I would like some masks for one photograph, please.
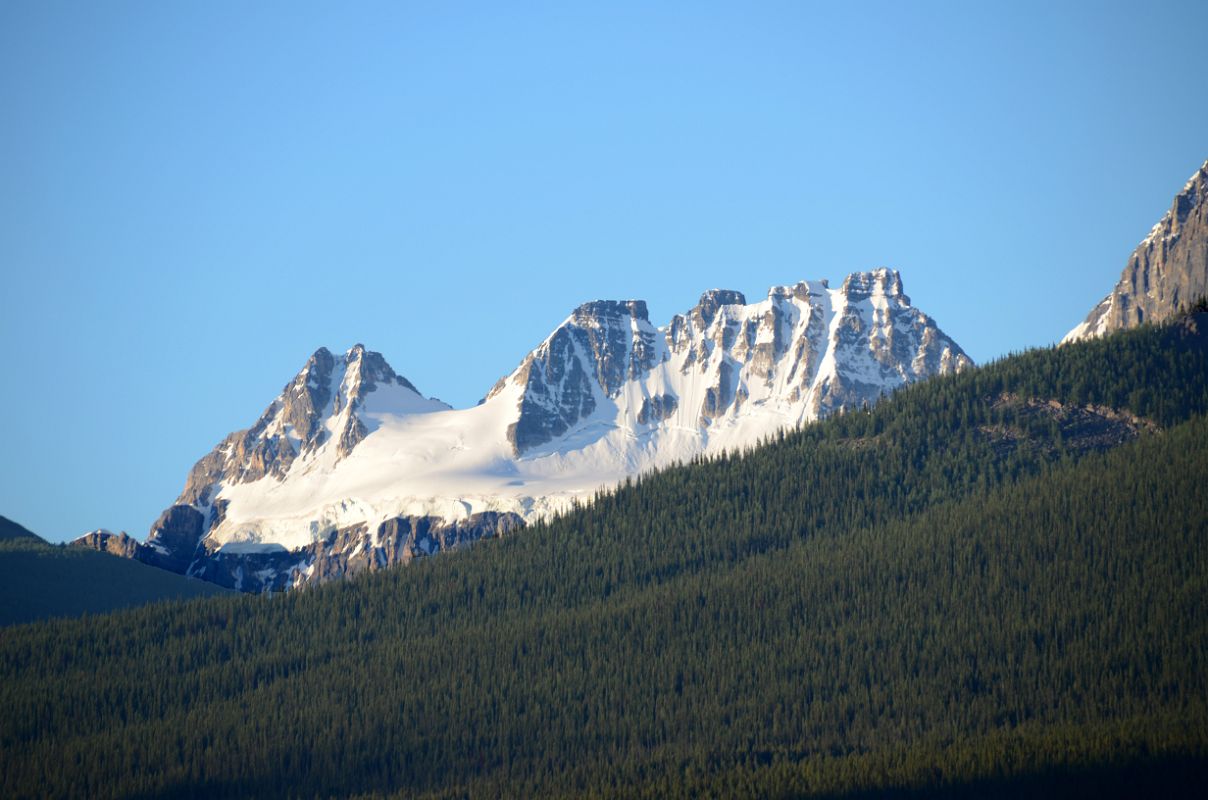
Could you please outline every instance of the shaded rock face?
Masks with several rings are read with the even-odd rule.
[[[746,300],[744,294],[735,290],[716,289],[703,292],[697,305],[688,315],[698,328],[705,328],[712,324],[718,310],[724,305],[746,305]]]
[[[508,428],[507,437],[518,455],[553,440],[567,432],[571,426],[592,415],[604,400],[616,394],[627,381],[642,376],[653,366],[658,353],[656,345],[658,332],[649,322],[646,304],[642,301],[597,301],[582,305],[535,350],[525,359],[518,371],[498,383],[486,399],[492,398],[506,387],[509,381],[522,388],[517,420]]]
[[[163,512],[151,529],[145,544],[138,554],[137,559],[149,564],[182,574],[186,573],[190,564],[193,560],[205,531],[205,515],[189,505],[174,505]]]
[[[706,389],[703,406],[701,410],[700,421],[701,425],[708,425],[714,419],[721,416],[729,407],[736,397],[732,379],[733,368],[729,362],[723,360],[718,366],[716,384]]]
[[[1110,407],[1090,405],[1080,406],[1048,400],[1005,394],[995,399],[994,407],[1003,414],[1004,423],[980,427],[978,434],[990,442],[999,455],[1005,456],[1016,450],[1030,448],[1043,448],[1047,451],[1055,451],[1055,445],[1051,435],[1035,435],[1036,425],[1050,430],[1055,426],[1060,432],[1060,440],[1068,451],[1079,453],[1108,450],[1134,440],[1143,432],[1155,432],[1159,428],[1150,421]]]
[[[193,507],[185,505],[174,505],[163,512],[159,518],[152,526],[145,543],[139,542],[125,533],[117,534],[102,530],[94,531],[75,540],[74,545],[133,559],[179,574],[187,574],[190,565],[201,549],[201,541],[205,531],[205,517]]]
[[[106,530],[96,530],[82,536],[73,541],[72,545],[107,553],[121,557],[130,558],[135,558],[139,548],[144,546],[140,542],[124,532],[116,534]]]
[[[247,552],[231,553],[218,549],[204,552],[189,566],[187,574],[233,589],[249,592],[280,591],[318,584],[362,573],[408,564],[413,560],[470,544],[481,539],[510,535],[524,527],[524,519],[513,513],[483,512],[452,522],[431,516],[398,517],[382,522],[373,534],[364,523],[331,530],[321,539],[306,547],[290,551]]]
[[[1185,315],[1178,323],[1177,334],[1184,343],[1202,348],[1208,344],[1208,312],[1198,311]]]
[[[638,422],[643,425],[661,421],[668,418],[674,414],[678,407],[678,398],[672,394],[658,394],[644,398],[638,416]]]
[[[384,569],[469,544],[484,538],[502,537],[523,529],[525,522],[519,515],[511,513],[483,512],[454,522],[431,516],[396,517],[380,524],[374,536],[364,524],[334,529],[309,546],[295,550],[278,549],[255,552],[228,552],[202,538],[201,514],[188,506],[175,506],[165,511],[152,530],[145,545],[127,535],[98,530],[80,537],[71,544],[130,558],[150,565],[244,592],[280,591],[327,582],[363,572]]]
[[[221,552],[209,554],[206,558],[197,560],[187,574],[193,577],[240,591],[260,593],[285,590],[292,587],[291,577],[303,565],[298,552],[283,550],[270,552],[229,554]]]
[[[1208,292],[1208,160],[1176,195],[1171,207],[1131,255],[1116,286],[1111,293],[1092,310],[1086,320],[1068,333],[1062,342],[1097,336],[1149,322],[1158,322],[1174,316],[1182,307],[1189,306]]]
[[[231,434],[193,467],[177,503],[204,507],[210,504],[214,488],[218,483],[234,484],[252,482],[268,476],[283,479],[296,459],[313,453],[334,435],[337,457],[346,457],[369,432],[358,412],[370,393],[382,386],[398,386],[419,394],[407,379],[395,373],[380,353],[367,350],[359,343],[341,357],[336,357],[326,347],[318,349],[251,428]]]

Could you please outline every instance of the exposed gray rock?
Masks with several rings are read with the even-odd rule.
[[[671,394],[657,394],[645,398],[638,415],[638,422],[643,425],[657,422],[668,418],[674,414],[678,407],[678,398]]]
[[[896,270],[880,269],[849,275],[840,289],[847,301],[832,332],[834,359],[841,366],[814,399],[816,416],[823,417],[840,410],[858,408],[875,403],[890,387],[927,377],[960,371],[973,363],[958,345],[939,330],[932,319],[910,304],[909,297],[904,294],[900,274]],[[862,314],[860,305],[875,294],[885,298],[886,309],[873,308],[871,318]],[[844,369],[843,365],[861,363],[865,354],[870,354],[877,371]]]
[[[174,505],[163,512],[151,529],[145,544],[138,554],[138,559],[148,564],[186,575],[189,566],[198,550],[199,545],[206,529],[204,515],[196,509],[187,505]]]
[[[703,292],[697,305],[689,314],[698,329],[703,330],[711,325],[719,308],[725,305],[745,305],[746,301],[743,293],[734,290],[720,289],[714,289]]]
[[[579,306],[572,315],[573,328],[580,342],[586,345],[599,385],[606,395],[612,395],[629,379],[642,375],[652,366],[653,354],[651,348],[654,336],[654,331],[634,331],[633,321],[649,323],[645,301],[595,301]]]
[[[897,270],[878,269],[849,275],[836,292],[823,282],[774,287],[756,315],[737,292],[709,291],[689,314],[674,318],[666,330],[666,351],[682,357],[681,373],[701,372],[711,382],[702,399],[698,422],[703,426],[743,409],[750,398],[776,391],[775,402],[799,403],[809,392],[808,417],[818,417],[875,402],[887,391],[910,381],[957,371],[973,363],[929,318],[911,305]],[[820,377],[819,371],[828,350],[833,354],[832,372]]]
[[[1208,294],[1208,161],[1206,161],[1176,196],[1171,207],[1131,255],[1118,283],[1111,293],[1092,310],[1084,322],[1071,331],[1062,341],[1069,341],[1100,335],[1150,322],[1158,322],[1174,316],[1178,311]]]
[[[331,530],[321,539],[305,547],[290,551],[284,549],[261,552],[226,552],[220,548],[208,549],[191,564],[187,574],[230,588],[247,592],[281,591],[318,584],[358,574],[409,564],[413,560],[470,544],[481,539],[508,535],[524,527],[524,519],[513,513],[483,512],[461,520],[449,521],[430,516],[399,517],[388,520],[377,527],[376,535],[371,535],[368,526],[361,524]]]
[[[980,426],[978,435],[989,441],[997,453],[1005,455],[1020,449],[1039,449],[1051,454],[1056,452],[1057,444],[1051,437],[1035,437],[1029,433],[1031,423],[1036,420],[1043,420],[1056,426],[1060,431],[1061,446],[1070,452],[1104,451],[1134,440],[1143,432],[1155,432],[1159,428],[1153,422],[1127,412],[1104,406],[1064,404],[1056,400],[1045,400],[1004,393],[994,400],[994,407],[1004,419],[998,424]]]
[[[106,530],[95,530],[76,539],[70,544],[77,546],[99,551],[126,558],[135,558],[139,548],[143,546],[140,542],[123,531],[117,534]]]
[[[94,531],[75,540],[71,544],[132,559],[180,574],[187,574],[190,564],[198,553],[205,551],[200,545],[205,529],[203,515],[193,507],[185,505],[174,505],[163,512],[152,526],[145,543],[139,542],[125,533],[116,534],[102,530]]]
[[[807,284],[797,284],[789,295],[778,295],[786,299],[790,296],[795,299],[808,301],[809,307],[809,318],[805,329],[793,344],[791,361],[787,365],[788,383],[793,386],[791,397],[794,401],[813,384],[826,348],[828,335],[821,295],[810,291]],[[828,288],[828,283],[824,281],[821,284],[824,290]]]
[[[492,398],[511,383],[521,388],[517,418],[507,433],[516,455],[524,455],[555,440],[617,398],[626,383],[640,381],[662,362],[677,356],[680,374],[703,373],[707,384],[696,418],[701,427],[745,407],[756,381],[771,390],[780,375],[787,374],[786,399],[795,403],[811,390],[810,412],[814,417],[876,401],[888,388],[925,377],[956,371],[973,363],[953,341],[942,334],[929,317],[911,306],[897,271],[880,269],[848,275],[838,293],[843,297],[832,328],[829,318],[833,294],[825,281],[772,288],[765,310],[753,316],[742,292],[715,288],[702,294],[697,305],[685,314],[675,316],[661,333],[650,325],[644,303],[601,301],[581,305],[512,375],[496,384],[486,399]],[[813,387],[827,349],[834,348],[839,370],[816,391]],[[672,412],[644,400],[636,415],[637,425],[668,418]]]
[[[210,511],[207,529],[212,530],[224,521],[229,504],[229,500],[223,499],[216,499],[210,506]]]
[[[901,296],[909,303],[909,298],[904,295],[900,273],[896,270],[878,269],[872,271],[852,273],[847,276],[841,286],[841,290],[850,302],[854,303],[869,299],[875,291],[890,296]]]
[[[643,301],[596,301],[581,305],[522,364],[509,379],[523,388],[518,417],[506,434],[518,455],[560,437],[575,424],[593,413],[601,402],[615,394],[628,381],[642,376],[653,367],[657,356],[656,342],[657,332],[649,322],[646,305]],[[504,389],[509,378],[493,387],[488,399]]]
[[[723,361],[719,366],[717,377],[717,383],[707,389],[701,413],[700,423],[705,426],[724,413],[734,398],[734,388],[732,378],[733,369],[728,361]]]
[[[544,353],[530,355],[515,378],[525,387],[520,403],[518,420],[509,426],[507,436],[518,454],[549,441],[565,433],[572,424],[592,413],[596,407],[595,395],[589,375],[576,348],[576,332],[563,326],[548,341]]]
[[[323,347],[318,349],[251,428],[230,434],[212,451],[195,464],[176,503],[204,508],[211,503],[213,488],[218,483],[235,484],[255,481],[268,476],[283,479],[296,459],[315,451],[327,441],[329,426],[335,430],[338,457],[346,457],[369,432],[358,412],[368,395],[380,386],[391,384],[419,393],[407,379],[395,373],[380,353],[368,350],[358,343],[340,358]]]
[[[748,324],[749,329],[745,338],[747,345],[740,357],[750,354],[749,363],[754,374],[762,374],[766,382],[770,383],[774,375],[775,367],[784,354],[788,346],[788,338],[791,334],[791,327],[781,306],[773,305],[760,322],[758,329]],[[763,342],[759,341],[760,333],[770,333],[770,342],[765,335]]]

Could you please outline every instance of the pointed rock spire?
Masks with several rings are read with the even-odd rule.
[[[1133,252],[1112,292],[1091,310],[1086,319],[1063,338],[1063,343],[1097,336],[1149,322],[1159,322],[1176,314],[1181,307],[1189,305],[1208,294],[1208,161],[1204,162],[1175,197],[1170,208]]]

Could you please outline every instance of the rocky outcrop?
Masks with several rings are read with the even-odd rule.
[[[890,388],[934,375],[949,374],[971,366],[972,362],[956,344],[939,330],[933,320],[911,305],[909,297],[904,294],[898,271],[877,270],[848,276],[839,292],[844,301],[837,307],[831,328],[830,345],[837,368],[814,395],[811,405],[816,417],[823,417],[838,410],[856,408],[874,403]]]
[[[124,532],[116,533],[103,529],[98,529],[82,536],[73,541],[72,545],[107,553],[126,558],[135,558],[138,551],[144,545]]]
[[[180,574],[186,574],[197,552],[206,528],[204,515],[189,505],[174,505],[163,512],[153,525],[145,542],[140,542],[124,532],[117,534],[102,529],[91,532],[74,540],[73,545],[133,559]]]
[[[1056,454],[1057,443],[1069,453],[1079,453],[1108,450],[1134,440],[1143,432],[1156,432],[1159,426],[1150,421],[1127,412],[1105,406],[1064,404],[1058,401],[1004,394],[995,399],[993,406],[1004,421],[979,428],[978,434],[990,442],[999,456],[1005,456],[1016,450],[1041,448],[1050,455]],[[1033,434],[1039,423],[1044,430],[1055,428],[1060,431],[1060,437]]]
[[[1093,309],[1085,320],[1064,337],[1063,342],[1097,336],[1146,323],[1163,321],[1208,294],[1208,160],[1176,195],[1171,207],[1131,255],[1118,283],[1111,293]]]
[[[646,305],[643,301],[596,301],[581,305],[537,349],[532,352],[512,375],[496,384],[486,399],[495,397],[510,383],[521,387],[518,417],[508,430],[507,436],[517,454],[522,454],[562,436],[575,424],[592,415],[603,400],[613,395],[629,380],[640,378],[652,367],[657,357],[656,340],[659,332],[649,323]]]
[[[706,388],[698,411],[701,426],[740,412],[748,402],[786,406],[804,405],[796,412],[785,412],[789,420],[811,419],[873,402],[896,386],[930,376],[951,373],[972,365],[972,361],[928,316],[912,306],[896,270],[881,269],[849,275],[839,290],[831,290],[826,280],[772,288],[765,302],[747,305],[739,292],[717,290],[704,294],[696,309],[674,318],[666,330],[666,346],[683,375],[702,374]]]
[[[189,505],[174,505],[163,512],[153,525],[145,542],[140,542],[124,532],[117,534],[102,529],[91,532],[74,540],[73,545],[134,559],[179,574],[186,574],[199,549],[206,527],[204,514]]]
[[[452,521],[430,516],[396,517],[381,523],[372,534],[365,524],[332,530],[311,545],[294,550],[279,548],[226,550],[219,544],[201,539],[201,514],[188,506],[174,506],[162,514],[144,544],[124,533],[96,530],[74,540],[73,545],[137,560],[150,565],[244,592],[282,591],[400,565],[484,539],[505,536],[524,528],[524,519],[513,513],[485,512]]]
[[[657,394],[644,398],[638,414],[637,421],[643,425],[656,423],[672,416],[678,408],[678,400],[676,396],[669,393]]]
[[[208,549],[189,566],[188,574],[233,589],[250,592],[279,591],[317,584],[410,563],[414,560],[470,544],[481,539],[505,536],[525,527],[523,519],[514,513],[483,512],[463,519],[450,521],[430,516],[397,517],[384,521],[372,533],[367,525],[360,524],[332,530],[310,545],[296,550],[226,551],[220,547]]]
[[[704,292],[696,306],[658,331],[651,326],[644,303],[599,301],[581,306],[511,374],[499,382],[485,400],[491,400],[510,385],[518,389],[518,413],[507,434],[517,457],[537,452],[597,416],[603,425],[613,424],[625,386],[640,385],[643,399],[633,411],[635,425],[668,420],[683,408],[684,394],[667,390],[658,369],[666,363],[704,389],[680,424],[709,428],[722,419],[736,417],[749,403],[802,407],[784,412],[788,424],[867,404],[900,384],[962,369],[973,363],[925,314],[912,306],[896,270],[881,269],[849,275],[839,290],[831,290],[826,281],[773,288],[764,302],[749,304],[741,292],[719,288]],[[819,374],[829,352],[832,370]],[[653,397],[676,397],[675,406]]]
[[[220,483],[233,484],[253,482],[269,476],[282,481],[296,459],[314,453],[331,437],[337,442],[336,459],[347,457],[369,431],[359,412],[371,394],[381,387],[400,387],[422,400],[414,385],[394,371],[380,354],[357,344],[341,357],[336,357],[324,346],[318,349],[251,428],[231,434],[193,467],[177,503],[205,507],[212,503],[212,489]]]
[[[697,305],[689,313],[689,317],[699,329],[709,328],[721,307],[728,305],[746,306],[746,300],[744,294],[738,291],[723,289],[713,289],[702,293]]]
[[[206,529],[205,516],[192,506],[178,504],[166,509],[152,527],[143,550],[139,554],[139,561],[182,574],[186,573],[196,554]]]
[[[733,368],[729,362],[723,360],[718,364],[714,383],[706,389],[703,405],[700,414],[700,425],[709,425],[711,421],[723,415],[735,399],[736,395],[735,388],[732,379]]]

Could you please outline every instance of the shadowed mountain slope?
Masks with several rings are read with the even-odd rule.
[[[180,599],[225,594],[228,590],[200,581],[186,578],[127,559],[79,548],[52,545],[16,523],[0,516],[0,626],[52,617],[96,614],[167,599]]]

